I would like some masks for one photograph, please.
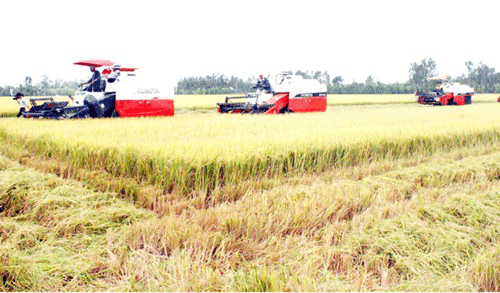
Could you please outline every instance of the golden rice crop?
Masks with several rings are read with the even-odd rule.
[[[176,110],[210,110],[215,111],[217,108],[216,103],[220,102],[224,102],[226,95],[175,95],[175,104]]]
[[[411,104],[415,102],[415,96],[411,94],[403,94],[399,95],[328,95],[328,106],[351,105],[359,105],[382,104],[386,105],[391,104]],[[175,98],[175,106],[177,112],[201,111],[216,111],[216,103],[224,102],[226,96],[238,96],[236,95],[177,95]],[[9,97],[0,97],[0,117],[9,117],[18,112],[18,104]],[[495,102],[498,96],[497,94],[478,94],[473,97],[473,103],[482,103]],[[67,101],[67,97],[56,97],[53,99]],[[27,97],[28,100],[33,97]]]
[[[160,218],[121,200],[110,193],[97,193],[84,189],[81,183],[40,173],[0,157],[0,218],[0,274],[3,278],[0,288],[6,291],[59,291],[63,290],[82,291],[94,290],[113,291],[366,291],[381,290],[416,291],[455,291],[498,290],[499,192],[498,170],[500,154],[498,150],[486,155],[478,155],[483,149],[478,146],[464,150],[470,156],[463,159],[446,158],[447,153],[454,158],[461,150],[442,151],[426,157],[427,163],[370,176],[359,180],[317,178],[312,183],[305,180],[299,184],[283,184],[279,179],[274,187],[263,192],[250,192],[241,200],[178,215],[172,214]],[[434,178],[427,184],[420,184],[418,175]]]
[[[109,119],[66,121],[17,120],[4,119],[0,121],[0,131],[4,139],[24,145],[34,152],[59,159],[78,169],[103,170],[115,176],[127,176],[159,186],[165,190],[178,190],[185,194],[195,190],[211,191],[250,179],[279,176],[294,172],[317,171],[385,158],[416,155],[456,146],[490,143],[497,143],[500,131],[500,123],[496,117],[498,110],[496,104],[480,103],[464,107],[432,107],[415,104],[408,105],[332,107],[325,113],[309,113],[278,115],[221,115],[217,113],[203,114],[186,114],[173,117],[128,119]]]
[[[367,104],[329,106],[327,113],[272,115],[224,115],[186,111],[174,117],[129,119],[91,119],[72,121],[0,119],[0,152],[26,165],[45,170],[43,164],[51,165],[61,177],[85,178],[86,187],[94,188],[93,182],[136,181],[149,197],[167,197],[173,208],[158,215],[139,207],[146,207],[130,188],[130,198],[120,199],[120,193],[98,193],[87,190],[78,182],[40,173],[0,156],[0,289],[21,291],[133,291],[483,291],[498,291],[500,224],[500,158],[498,104],[486,102],[464,107],[429,107],[416,104],[374,102]],[[230,185],[241,186],[252,180],[263,180],[237,197]],[[198,196],[190,190],[200,190],[208,196]],[[226,192],[226,197],[214,198],[217,192]],[[377,97],[378,101],[394,97]]]
[[[0,117],[12,117],[16,115],[19,110],[19,107],[16,101],[12,100],[12,98],[10,97],[0,97]]]
[[[364,105],[377,104],[381,105],[398,104],[411,104],[415,103],[416,96],[412,94],[405,94],[383,95],[379,94],[367,95],[346,95],[328,95],[328,106],[343,105]],[[498,97],[498,94],[477,94],[472,97],[473,103],[491,103],[495,102]]]

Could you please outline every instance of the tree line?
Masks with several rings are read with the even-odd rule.
[[[344,83],[343,77],[339,75],[333,77],[326,71],[310,71],[299,70],[295,71],[295,75],[301,75],[305,78],[315,79],[326,85],[328,94],[412,94],[418,89],[430,89],[431,85],[429,78],[438,75],[436,62],[431,58],[415,62],[411,64],[408,72],[409,78],[405,83],[383,83],[376,80],[372,75],[368,76],[364,82],[358,82]],[[227,77],[223,74],[219,73],[205,76],[183,78],[177,84],[175,91],[176,94],[228,94],[245,93],[253,91],[252,88],[257,82],[257,78],[243,80],[235,76]],[[467,69],[467,73],[451,79],[451,82],[458,82],[469,85],[474,88],[476,93],[500,93],[500,73],[496,72],[494,67],[490,67],[481,62],[476,66],[473,62],[469,61],[465,63]]]
[[[12,86],[0,86],[0,96],[12,96],[19,92],[21,92],[27,96],[44,96],[67,95],[73,95],[79,86],[79,83],[76,81],[65,81],[58,79],[54,80],[50,80],[47,75],[43,75],[41,81],[35,84],[33,83],[33,79],[29,76],[25,76],[25,82],[16,87]]]
[[[475,92],[480,93],[500,93],[500,72],[496,72],[495,67],[490,67],[481,62],[476,66],[472,61],[469,61],[465,63],[468,72],[452,79],[452,82],[459,82],[470,86],[475,89]],[[438,74],[436,62],[431,57],[429,60],[424,59],[419,63],[412,63],[409,72],[409,83],[420,89],[424,89],[430,87],[429,78]]]
[[[409,79],[403,83],[383,83],[375,79],[372,75],[368,76],[364,82],[358,82],[344,83],[343,77],[339,75],[333,76],[327,71],[296,70],[294,74],[301,75],[305,78],[315,79],[326,85],[328,94],[412,94],[418,89],[428,89],[432,86],[428,78],[438,75],[436,62],[431,58],[412,63],[408,71]],[[175,89],[175,94],[240,94],[255,91],[251,88],[256,84],[258,78],[249,78],[245,80],[234,76],[228,77],[223,74],[218,73],[205,76],[183,78],[179,80]],[[10,86],[0,86],[0,96],[10,96],[22,91],[26,96],[39,96],[72,95],[77,89],[80,84],[76,81],[51,80],[44,74],[41,81],[35,84],[30,76],[26,77],[24,83],[16,87]],[[476,93],[500,93],[500,73],[491,67],[481,62],[477,65],[469,61],[464,64],[468,71],[460,76],[452,78],[451,82],[458,82],[469,85],[474,88]]]

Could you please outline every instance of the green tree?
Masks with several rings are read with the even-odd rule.
[[[437,68],[436,62],[431,58],[428,60],[424,58],[420,63],[412,63],[409,70],[409,82],[418,88],[426,89],[430,86],[429,78],[433,76],[437,75],[436,66]]]
[[[295,73],[295,75],[300,75],[304,77],[302,78],[308,79],[313,77],[310,75],[308,71],[297,70]]]
[[[496,73],[494,68],[488,66],[481,61],[477,67],[476,67],[472,61],[467,61],[465,64],[468,72],[466,76],[463,76],[457,79],[459,81],[469,85],[474,88],[476,92],[488,93],[492,93],[496,91],[500,82],[500,73]]]
[[[344,81],[342,76],[337,76],[332,79],[332,84],[335,85],[339,85]]]
[[[23,93],[27,96],[34,96],[38,94],[38,92],[37,88],[33,85],[33,81],[31,77],[30,76],[26,76],[24,85],[19,85],[18,90],[18,91]]]
[[[239,78],[232,76],[229,80],[224,74],[213,74],[202,77],[194,77],[184,78],[178,81],[175,91],[176,94],[221,94],[244,93],[250,92],[252,86],[256,83],[248,79],[246,82]]]
[[[373,75],[369,75],[366,80],[365,83],[365,88],[363,93],[366,94],[374,94],[375,92],[376,85],[373,77],[371,76]]]

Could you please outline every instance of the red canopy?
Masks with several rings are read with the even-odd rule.
[[[73,63],[73,64],[77,65],[92,66],[96,67],[107,66],[112,66],[114,63],[112,61],[106,60],[83,60],[85,61],[81,61]]]
[[[120,68],[119,70],[121,71],[132,72],[140,68]]]

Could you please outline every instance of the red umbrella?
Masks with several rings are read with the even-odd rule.
[[[77,65],[92,66],[96,67],[107,66],[112,66],[114,63],[112,61],[106,60],[83,60],[85,61],[81,61],[73,63],[73,64]]]

